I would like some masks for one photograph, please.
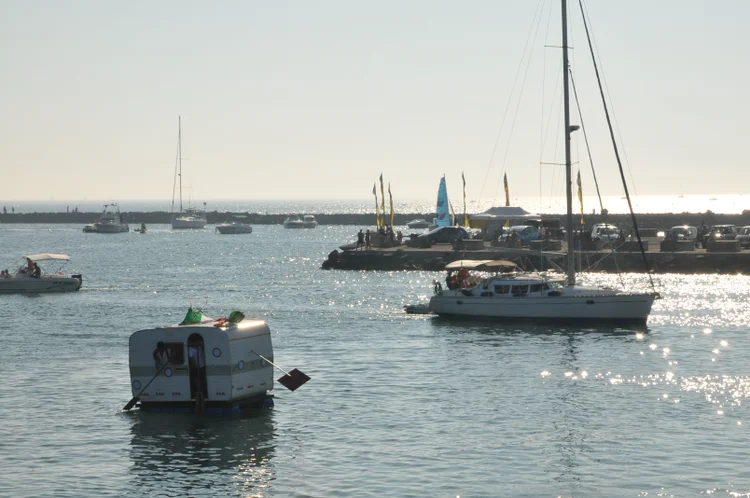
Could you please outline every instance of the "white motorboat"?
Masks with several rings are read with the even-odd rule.
[[[86,233],[96,233],[97,230],[96,229],[95,224],[88,224],[83,227],[83,232]]]
[[[287,217],[283,223],[284,228],[299,229],[304,228],[304,222],[301,217],[297,216],[295,217],[289,216],[291,217]]]
[[[304,215],[303,218],[303,228],[316,228],[318,224],[318,223],[314,216],[312,215]]]
[[[134,332],[129,339],[129,362],[131,386],[133,397],[123,410],[129,410],[135,406],[144,411],[230,415],[239,413],[246,408],[273,407],[272,391],[274,386],[273,369],[278,367],[274,363],[274,355],[269,326],[264,321],[257,319],[246,319],[242,312],[234,311],[226,318],[212,319],[190,308],[184,320],[178,325],[151,328]],[[277,380],[290,390],[294,390],[310,379],[303,373],[295,368]]]
[[[97,233],[121,233],[129,231],[129,225],[122,220],[119,207],[115,202],[110,204],[106,204],[100,217],[94,224],[94,231]]]
[[[41,293],[78,291],[82,284],[82,274],[67,276],[63,275],[62,270],[63,265],[69,261],[69,256],[64,254],[41,253],[24,256],[23,263],[13,274],[4,269],[0,273],[0,293]]]
[[[222,224],[216,226],[216,230],[223,234],[247,234],[252,233],[253,230],[251,225],[246,222],[246,218],[243,216],[235,216],[235,219],[229,222]]]
[[[182,171],[181,140],[181,118],[178,116],[178,137],[177,160],[175,167],[175,176],[173,184],[172,213],[172,217],[171,224],[173,229],[203,229],[207,223],[206,216],[206,202],[203,203],[204,209],[202,213],[200,211],[189,206],[185,210],[183,207],[182,184]],[[179,212],[175,212],[175,189],[179,188]]]
[[[419,218],[411,221],[407,223],[408,228],[413,229],[424,229],[429,227],[430,223],[423,219]]]
[[[644,292],[617,291],[613,289],[593,287],[583,287],[576,284],[576,268],[572,192],[571,133],[580,128],[570,124],[570,67],[568,59],[567,0],[562,0],[562,45],[564,137],[567,211],[566,215],[567,237],[567,268],[566,277],[553,278],[536,273],[518,272],[502,273],[488,267],[486,263],[472,268],[465,262],[455,262],[445,267],[450,272],[458,270],[462,275],[447,288],[443,289],[441,283],[435,282],[435,292],[429,303],[430,310],[440,315],[524,319],[543,319],[619,323],[645,323],[655,300],[660,296],[654,289],[650,274],[651,290]],[[469,278],[470,269],[486,271],[490,269],[495,275],[482,278]],[[634,223],[634,230],[647,266],[645,255],[637,225]],[[625,192],[629,196],[618,154],[616,154]],[[636,216],[630,211],[634,221]]]

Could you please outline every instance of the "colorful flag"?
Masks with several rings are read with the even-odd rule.
[[[578,197],[580,204],[581,211],[581,215],[580,224],[584,226],[584,215],[583,217],[584,210],[582,192],[582,187],[581,182],[580,171],[578,171],[577,175]]]
[[[383,180],[383,176],[382,172],[380,176],[381,196],[381,206],[382,218],[381,218],[383,227],[385,224],[385,208],[384,189]]]
[[[464,211],[464,224],[465,228],[470,226],[469,220],[467,215],[466,204],[466,183],[464,173],[462,172],[463,191]]]
[[[507,173],[504,173],[504,187],[506,199],[506,207],[510,206],[509,188],[508,186]]]
[[[389,183],[389,189],[388,189],[390,201],[390,226],[393,227],[394,225],[395,212],[394,212],[392,196],[390,184],[390,181]]]
[[[376,223],[376,227],[379,228],[380,226],[380,217],[378,207],[378,201],[376,187],[376,183],[375,185],[374,183],[372,192],[375,197],[375,205]]]

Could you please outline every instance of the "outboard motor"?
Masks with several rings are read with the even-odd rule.
[[[79,285],[77,291],[82,285],[82,274],[73,274],[75,275],[71,275],[71,278],[77,279],[79,281]]]

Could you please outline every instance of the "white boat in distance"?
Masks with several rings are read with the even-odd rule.
[[[216,226],[216,230],[223,234],[247,234],[252,233],[253,230],[251,225],[246,221],[247,217],[244,215],[236,215],[232,221],[225,223]]]
[[[99,233],[121,233],[129,231],[129,225],[122,221],[119,207],[115,202],[110,204],[105,204],[102,214],[98,220],[94,224],[94,232]]]
[[[457,261],[446,266],[449,273],[448,288],[443,290],[441,282],[435,282],[434,295],[430,300],[429,309],[436,314],[469,317],[488,317],[504,319],[516,319],[581,321],[599,323],[632,323],[645,324],[654,302],[660,295],[653,290],[653,281],[650,292],[629,292],[597,287],[583,287],[576,284],[576,267],[572,194],[571,133],[580,127],[570,125],[568,40],[567,25],[567,0],[561,0],[562,40],[563,100],[567,214],[566,218],[567,234],[567,278],[560,277],[554,278],[537,273],[519,272],[507,272],[505,267],[479,262]],[[495,274],[485,278],[470,277],[471,269]],[[634,229],[640,243],[638,228],[634,223]],[[451,279],[453,271],[458,271],[457,278]],[[627,196],[627,185],[622,182]],[[641,244],[641,252],[646,258]]]
[[[319,225],[317,221],[313,215],[304,215],[303,218],[303,228],[315,228]]]
[[[298,216],[294,217],[290,216],[291,217],[287,217],[283,223],[284,228],[298,229],[305,228],[303,219]]]
[[[172,213],[172,220],[171,224],[173,229],[203,229],[206,224],[206,213],[205,215],[206,202],[203,203],[204,207],[203,213],[196,209],[189,207],[183,210],[182,183],[182,169],[181,164],[182,160],[181,149],[181,117],[178,116],[178,137],[177,160],[175,167],[175,180],[173,184]],[[174,213],[175,203],[175,191],[178,181],[179,178],[179,212]]]
[[[24,256],[23,263],[13,274],[4,269],[0,273],[0,293],[42,293],[78,291],[82,284],[82,274],[64,276],[61,271],[63,265],[69,261],[69,256],[64,254],[41,253]],[[34,265],[40,269],[35,274],[33,270]],[[59,263],[54,269],[50,270],[54,265],[53,261]]]
[[[429,222],[423,219],[419,218],[420,219],[415,219],[407,223],[408,228],[413,229],[422,229],[427,228],[431,225],[430,224]]]

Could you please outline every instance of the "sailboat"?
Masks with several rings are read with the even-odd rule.
[[[575,251],[572,192],[571,135],[579,127],[570,125],[568,41],[567,24],[567,0],[562,0],[562,14],[563,88],[567,214],[567,275],[555,278],[545,274],[518,271],[502,272],[496,271],[486,278],[472,279],[468,270],[478,270],[487,273],[490,262],[469,263],[446,267],[450,278],[453,271],[462,272],[463,279],[446,279],[447,289],[443,289],[441,282],[435,282],[434,288],[435,292],[429,303],[429,310],[437,314],[470,317],[488,317],[506,319],[531,319],[577,321],[600,323],[645,323],[654,302],[660,295],[653,290],[649,292],[629,292],[597,287],[584,287],[576,284]],[[634,229],[640,243],[638,228],[633,215]],[[641,243],[641,253],[645,256]]]
[[[181,146],[181,118],[178,116],[178,144],[175,183],[176,184],[179,177],[179,212],[174,213],[175,203],[175,189],[173,184],[172,213],[172,220],[171,224],[173,229],[202,229],[206,226],[205,203],[203,213],[189,206],[187,209],[183,209],[182,183],[182,169],[181,165],[182,161]]]
[[[433,220],[432,224],[428,227],[431,230],[440,227],[453,225],[452,217],[450,213],[445,176],[443,176],[440,181],[437,195],[436,208],[436,216]]]

